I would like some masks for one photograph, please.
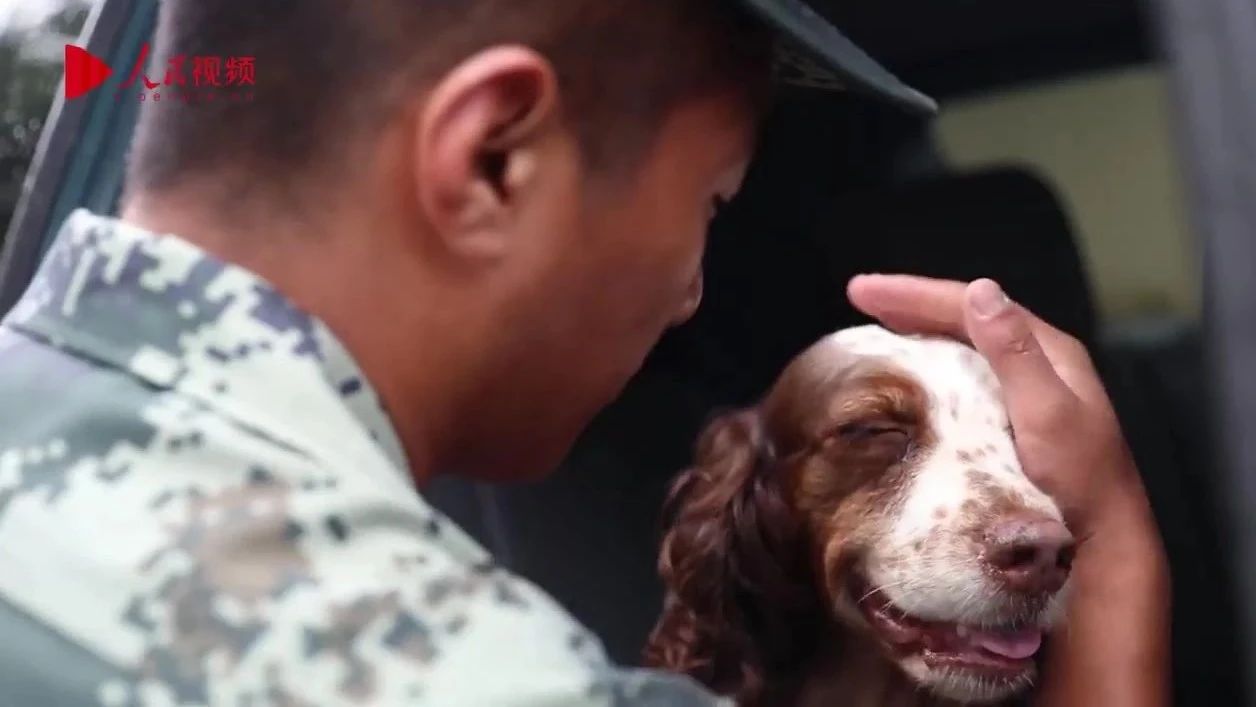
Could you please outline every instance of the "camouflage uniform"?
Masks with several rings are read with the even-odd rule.
[[[539,589],[494,566],[486,552],[424,502],[413,486],[400,444],[370,385],[328,329],[252,274],[216,260],[184,241],[78,211],[68,221],[29,291],[0,327],[0,706],[80,705],[440,705],[566,706],[619,705],[711,705],[714,700],[685,679],[610,667],[598,642]]]

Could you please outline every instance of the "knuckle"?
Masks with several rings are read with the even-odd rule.
[[[1019,332],[1010,336],[1005,345],[1006,351],[1012,355],[1023,356],[1033,353],[1037,348],[1036,343],[1030,335],[1026,332]]]
[[[1015,307],[1008,310],[998,325],[998,332],[997,337],[1004,353],[1016,356],[1025,356],[1039,351],[1041,347],[1031,325],[1032,317],[1023,308]]]
[[[1081,340],[1071,335],[1042,323],[1041,339],[1045,349],[1049,350],[1055,358],[1081,366],[1092,366],[1092,359],[1089,349]]]
[[[1073,337],[1065,335],[1062,340],[1061,347],[1069,358],[1075,361],[1089,365],[1091,362],[1091,354],[1087,347],[1079,340]]]

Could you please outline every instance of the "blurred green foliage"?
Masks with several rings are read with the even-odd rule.
[[[59,58],[50,61],[48,57],[30,57],[23,50],[38,41],[62,36],[68,38],[77,37],[89,13],[89,4],[72,0],[38,27],[0,30],[0,145],[0,239],[4,235],[21,195],[23,184],[56,92],[59,88],[63,67]]]

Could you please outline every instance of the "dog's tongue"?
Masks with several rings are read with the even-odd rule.
[[[1026,630],[1003,632],[983,631],[973,630],[968,637],[971,643],[982,648],[991,653],[1013,660],[1023,660],[1034,656],[1042,646],[1043,638],[1041,631],[1037,630]]]

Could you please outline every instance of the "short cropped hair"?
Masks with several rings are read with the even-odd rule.
[[[129,164],[127,192],[159,192],[218,172],[244,177],[254,185],[269,177],[290,183],[305,174],[334,174],[353,154],[348,148],[396,114],[404,100],[479,50],[501,44],[521,44],[535,49],[553,62],[564,98],[564,117],[578,134],[586,159],[597,167],[620,161],[644,150],[668,112],[686,97],[733,88],[747,88],[749,99],[760,105],[770,72],[771,43],[766,31],[727,0],[247,0],[163,0],[149,73],[158,81],[171,57],[254,57],[256,83],[250,101],[148,101],[141,112]]]

